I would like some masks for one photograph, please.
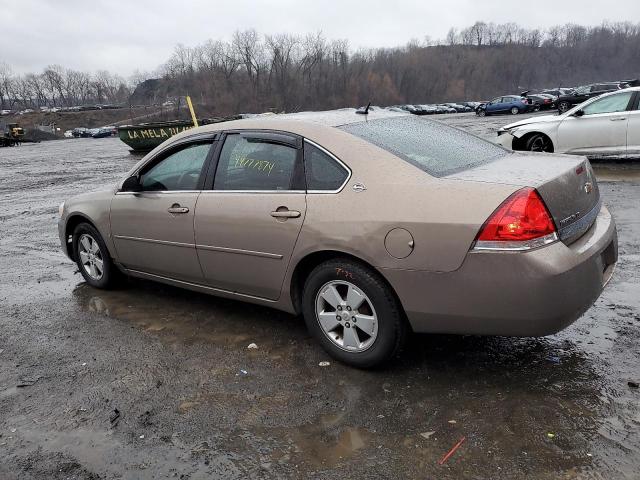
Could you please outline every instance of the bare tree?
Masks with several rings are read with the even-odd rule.
[[[13,89],[13,83],[14,81],[11,67],[7,64],[3,62],[0,62],[0,109],[3,110],[6,108],[10,109],[13,105],[12,99]]]

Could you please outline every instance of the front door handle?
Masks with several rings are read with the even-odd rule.
[[[280,210],[278,211],[273,211],[271,212],[271,216],[277,218],[297,218],[301,216],[301,212],[293,210]]]
[[[615,118],[610,118],[610,121],[621,121],[626,120],[626,117],[613,117]]]
[[[182,207],[178,204],[176,203],[167,209],[168,213],[175,214],[182,214],[190,212],[188,207]]]

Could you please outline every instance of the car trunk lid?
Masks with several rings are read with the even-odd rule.
[[[447,178],[469,181],[506,184],[522,187],[530,186],[537,189],[553,218],[560,238],[564,243],[569,244],[576,240],[590,228],[600,210],[601,202],[598,186],[591,166],[587,158],[545,154],[529,154],[513,153],[481,166],[447,176]]]

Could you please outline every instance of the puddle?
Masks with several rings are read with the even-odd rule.
[[[173,343],[208,342],[217,345],[245,348],[251,343],[258,343],[259,349],[250,351],[252,355],[264,354],[265,348],[272,358],[281,358],[287,351],[287,337],[304,338],[307,334],[303,323],[292,316],[267,308],[218,298],[150,282],[131,281],[120,290],[107,291],[95,289],[85,284],[80,284],[73,292],[73,298],[82,309],[132,324],[149,333],[158,334],[163,341]],[[283,339],[276,334],[279,328],[288,333]]]
[[[372,433],[362,428],[340,425],[345,417],[344,412],[334,414],[323,415],[318,418],[317,423],[301,426],[288,435],[292,442],[296,457],[316,467],[330,467],[348,459],[353,456],[370,442]]]
[[[640,162],[634,161],[626,164],[620,163],[606,163],[603,161],[593,161],[592,164],[596,177],[599,182],[636,182],[640,181]]]

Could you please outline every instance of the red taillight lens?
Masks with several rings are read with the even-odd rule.
[[[516,192],[504,201],[485,223],[477,237],[477,241],[502,242],[511,242],[526,241],[552,234],[556,232],[556,227],[548,210],[537,191],[533,188],[527,187]]]

